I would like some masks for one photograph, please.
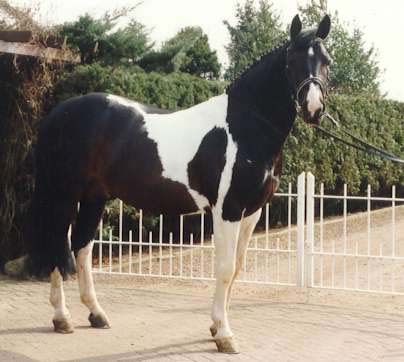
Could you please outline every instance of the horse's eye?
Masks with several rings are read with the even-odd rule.
[[[290,57],[288,60],[288,65],[292,67],[295,67],[297,63],[297,61],[296,57]]]
[[[332,61],[332,59],[328,56],[327,55],[323,55],[322,60],[323,64],[327,66],[331,65]]]

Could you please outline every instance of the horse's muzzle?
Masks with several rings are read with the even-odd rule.
[[[303,107],[302,112],[302,116],[304,120],[308,125],[313,126],[318,126],[320,123],[320,121],[324,112],[324,105],[323,105],[314,112],[314,114],[308,112],[307,107]]]

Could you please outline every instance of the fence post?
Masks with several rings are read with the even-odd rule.
[[[303,172],[298,176],[297,191],[297,246],[296,248],[297,252],[296,256],[297,262],[297,279],[296,283],[298,287],[304,287],[304,244],[305,210],[305,172]]]
[[[314,207],[315,203],[314,201],[315,189],[315,178],[312,173],[308,172],[307,175],[307,182],[306,205],[306,243],[305,247],[306,275],[306,287],[313,287],[314,277],[314,229],[315,211]]]

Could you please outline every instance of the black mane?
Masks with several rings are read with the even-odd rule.
[[[277,59],[277,55],[282,51],[286,50],[290,43],[289,41],[276,47],[270,51],[262,55],[258,58],[254,60],[254,62],[249,64],[226,88],[227,95],[233,89],[248,76],[250,72],[254,71],[255,68],[263,63],[269,67],[270,67],[273,62]]]
[[[259,65],[263,63],[267,66],[270,67],[273,62],[277,60],[277,55],[281,52],[285,51],[291,45],[291,41],[286,41],[254,60],[254,62],[249,64],[226,88],[226,94],[238,85],[237,84],[245,78],[252,71]],[[301,32],[293,43],[293,46],[297,48],[308,48],[312,42],[316,39],[316,29],[308,29]]]
[[[230,132],[248,157],[264,163],[272,167],[273,159],[278,157],[284,142],[292,127],[296,114],[293,97],[293,90],[289,84],[286,72],[286,53],[290,42],[286,42],[262,57],[251,66],[226,89],[229,99],[228,121]]]

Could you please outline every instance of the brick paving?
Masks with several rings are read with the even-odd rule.
[[[299,291],[294,288],[278,289],[266,286],[238,285],[232,304],[230,315],[232,328],[238,338],[242,353],[237,355],[219,355],[209,334],[211,297],[213,289],[212,283],[150,280],[131,278],[97,276],[96,285],[100,302],[112,322],[112,328],[101,330],[89,328],[86,308],[80,304],[76,280],[67,282],[65,290],[75,329],[74,334],[64,335],[53,333],[51,325],[52,309],[48,302],[49,284],[43,282],[15,281],[0,276],[0,361],[209,361],[404,361],[404,299],[397,297],[316,291]]]

